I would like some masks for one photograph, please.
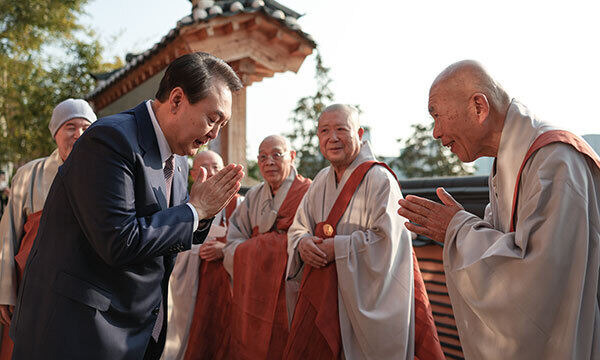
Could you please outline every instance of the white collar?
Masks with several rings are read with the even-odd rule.
[[[502,230],[508,231],[510,222],[510,212],[512,208],[512,201],[518,172],[522,163],[523,159],[529,148],[536,138],[543,133],[554,128],[552,125],[543,122],[538,119],[522,104],[515,99],[513,99],[507,112],[503,127],[497,155],[496,168],[496,175],[491,177],[499,197],[500,207],[501,211],[500,218]]]
[[[164,169],[165,163],[170,156],[173,155],[172,151],[156,118],[154,112],[152,108],[152,100],[147,100],[146,104],[151,120],[156,136],[159,148],[162,163]]]

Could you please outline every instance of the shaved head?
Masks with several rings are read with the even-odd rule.
[[[492,78],[484,67],[479,62],[472,60],[464,60],[452,64],[442,71],[435,79],[431,87],[430,94],[435,90],[443,93],[450,94],[456,101],[467,101],[472,94],[477,93],[481,93],[485,95],[491,106],[494,110],[499,110],[507,107],[510,102],[510,98],[503,88]]]
[[[259,147],[259,153],[257,158],[259,169],[263,178],[268,184],[272,192],[275,194],[281,185],[289,175],[293,166],[293,161],[297,153],[292,150],[288,139],[279,135],[271,135],[264,138]]]
[[[325,114],[332,113],[337,113],[344,114],[346,118],[350,121],[355,130],[360,127],[359,122],[359,112],[357,108],[353,106],[345,104],[333,104],[326,107],[323,111],[319,117],[319,121]]]
[[[263,140],[259,146],[259,153],[261,148],[264,148],[268,143],[268,146],[279,145],[280,145],[283,150],[283,151],[287,151],[291,150],[291,145],[288,139],[282,136],[278,135],[270,135],[263,139]]]
[[[494,80],[480,63],[472,60],[465,60],[450,65],[437,76],[430,89],[428,110],[434,120],[433,136],[438,139],[464,162],[470,162],[482,156],[496,156],[505,117],[509,107],[511,99],[503,88]]]
[[[219,154],[213,151],[209,150],[205,150],[197,153],[194,158],[192,169],[190,169],[190,173],[193,179],[196,179],[199,173],[200,167],[204,167],[207,171],[208,178],[212,176],[222,169],[224,166],[222,158]]]
[[[195,160],[201,161],[210,160],[219,163],[223,168],[223,161],[221,156],[217,153],[211,150],[204,150],[206,151],[201,151],[197,153],[194,157],[194,161],[197,161]]]

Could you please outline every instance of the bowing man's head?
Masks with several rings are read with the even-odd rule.
[[[496,156],[503,124],[511,99],[501,86],[491,77],[480,63],[470,60],[465,60],[453,64],[448,67],[437,76],[430,88],[428,109],[434,121],[433,136],[438,139],[464,162],[470,162],[482,156]]]
[[[197,52],[184,55],[176,59],[168,66],[162,79],[153,104],[153,109],[158,121],[172,152],[176,154],[193,156],[201,146],[216,138],[220,129],[224,127],[231,117],[232,99],[232,92],[242,89],[242,83],[231,67],[221,59],[207,53]]]
[[[358,117],[359,113],[355,107],[343,104],[335,104],[327,107],[319,117],[317,133],[321,153],[331,164],[334,169],[341,174],[357,157],[361,148],[361,142],[364,131],[360,126]]]
[[[257,157],[259,169],[263,178],[269,185],[273,193],[277,191],[281,185],[290,174],[293,162],[296,156],[296,151],[292,150],[289,141],[285,138],[278,135],[272,135],[266,137],[261,143],[259,147],[259,153]]]
[[[207,172],[207,179],[214,175],[224,167],[223,161],[220,155],[214,151],[208,150],[198,152],[195,156],[192,167],[190,170],[190,174],[194,180],[198,177],[199,173],[201,167],[205,168]]]

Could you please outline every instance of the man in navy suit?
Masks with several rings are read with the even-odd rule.
[[[98,120],[78,141],[69,158],[59,170],[47,198],[39,230],[25,270],[10,331],[15,345],[12,359],[159,359],[165,342],[168,279],[177,253],[191,248],[192,243],[201,243],[207,234],[213,216],[223,208],[239,189],[243,174],[241,165],[230,165],[209,179],[203,170],[188,194],[186,188],[188,165],[183,155],[194,155],[198,148],[216,137],[231,115],[232,93],[242,87],[240,80],[225,62],[209,54],[195,53],[182,56],[168,66],[154,101],[147,101],[128,111]]]

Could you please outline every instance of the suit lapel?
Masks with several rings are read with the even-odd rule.
[[[162,209],[167,209],[166,191],[166,187],[162,165],[162,161],[155,132],[147,108],[146,103],[143,102],[133,109],[138,128],[138,142],[143,151],[142,155],[144,163],[144,170],[146,174],[146,180],[152,188],[157,199]]]

